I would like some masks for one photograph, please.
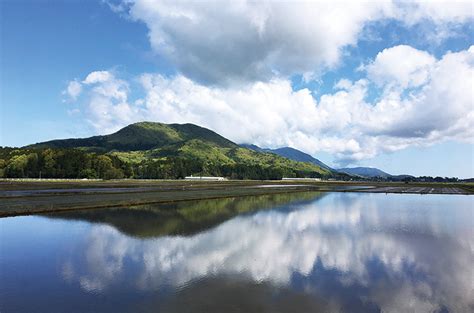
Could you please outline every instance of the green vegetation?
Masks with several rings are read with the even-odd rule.
[[[243,148],[212,131],[192,124],[167,124],[144,122],[130,125],[110,135],[78,139],[55,140],[28,146],[20,149],[0,148],[0,177],[15,178],[100,178],[104,179],[143,178],[176,179],[191,175],[212,176],[222,176],[234,179],[280,179],[284,177],[343,177],[348,175],[336,173],[315,164],[295,161],[270,153],[257,152],[249,149]]]

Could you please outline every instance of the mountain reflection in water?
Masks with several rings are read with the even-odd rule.
[[[81,289],[83,293],[115,297],[125,292],[137,292],[141,297],[129,311],[144,312],[392,312],[474,312],[474,297],[472,283],[473,246],[474,242],[472,218],[473,202],[471,197],[463,196],[361,194],[352,193],[334,193],[324,196],[314,195],[312,200],[282,202],[271,209],[236,216],[214,227],[184,235],[170,235],[145,239],[128,236],[110,224],[91,224],[81,241],[68,255],[63,255],[60,271],[63,282]]]
[[[144,205],[122,208],[97,209],[45,214],[46,217],[87,221],[94,223],[105,223],[113,226],[121,232],[130,236],[141,238],[151,238],[166,235],[191,235],[214,226],[239,214],[247,213],[265,209],[273,208],[291,203],[295,204],[314,200],[326,194],[318,192],[299,192],[295,193],[283,193],[257,196],[235,197],[194,201],[186,201],[166,204]]]

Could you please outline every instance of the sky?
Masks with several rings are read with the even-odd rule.
[[[0,146],[19,146],[59,138],[81,137],[111,133],[131,123],[144,120],[168,123],[193,123],[209,128],[238,143],[251,143],[270,148],[290,146],[310,154],[333,167],[374,166],[392,174],[474,177],[474,7],[472,2],[400,1],[341,2],[321,1],[302,2],[290,1],[173,1],[129,0],[91,1],[2,0],[0,6]]]

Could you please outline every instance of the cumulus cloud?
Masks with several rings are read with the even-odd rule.
[[[449,52],[436,62],[432,62],[431,58],[425,55],[420,58],[420,51],[412,51],[413,54],[418,55],[418,60],[414,61],[410,53],[405,54],[402,58],[411,59],[413,71],[406,71],[402,70],[394,74],[379,64],[377,60],[380,54],[370,68],[369,75],[372,70],[383,75],[394,75],[399,77],[392,80],[405,87],[416,86],[421,87],[404,97],[401,92],[393,92],[383,98],[375,107],[372,123],[368,128],[377,133],[385,134],[395,137],[410,138],[439,139],[444,136],[451,136],[458,131],[459,138],[467,136],[472,138],[469,130],[473,125],[473,95],[474,45],[467,50],[454,53]],[[388,114],[392,115],[391,120],[385,120],[384,125],[377,125],[376,121]],[[393,62],[397,62],[397,58],[393,58]],[[397,63],[404,63],[402,59]]]
[[[99,133],[109,133],[115,131],[119,127],[133,122],[140,119],[144,116],[138,107],[129,104],[128,99],[130,91],[129,83],[121,79],[116,78],[115,74],[110,71],[95,71],[88,74],[82,82],[74,81],[70,82],[69,85],[73,84],[80,90],[85,90],[85,99],[83,99],[85,105],[82,110],[76,109],[68,111],[76,115],[81,112],[85,113],[83,116]]]
[[[431,1],[372,1],[368,2],[356,1],[335,2],[331,1],[312,1],[295,3],[279,1],[251,1],[241,0],[228,2],[216,1],[173,1],[126,0],[110,6],[114,11],[118,10],[128,15],[131,19],[145,23],[148,28],[151,47],[156,52],[172,61],[179,71],[185,76],[202,84],[212,84],[223,85],[260,80],[267,81],[278,75],[286,76],[299,73],[306,79],[310,79],[325,69],[339,65],[344,48],[356,45],[366,26],[374,22],[390,20],[398,22],[408,27],[422,23],[432,23],[437,30],[437,34],[447,34],[452,27],[472,20],[473,12],[470,2],[450,2],[449,4]]]
[[[323,94],[317,102],[309,89],[293,90],[290,80],[280,78],[234,87],[205,86],[181,75],[166,77],[159,74],[142,74],[137,79],[140,91],[144,92],[144,97],[130,101],[130,84],[109,72],[92,72],[82,83],[88,98],[85,104],[86,119],[101,133],[114,131],[134,121],[147,120],[164,122],[193,123],[208,127],[238,143],[253,143],[267,147],[291,146],[312,154],[322,151],[332,153],[341,162],[349,162],[373,157],[379,153],[399,150],[410,146],[432,144],[448,139],[472,141],[474,124],[473,93],[474,47],[460,52],[448,52],[440,60],[427,53],[407,46],[398,46],[381,51],[373,61],[366,65],[367,77],[356,81],[345,79],[338,82],[333,93]],[[382,96],[372,101],[367,100],[370,86],[380,86]]]
[[[429,78],[430,70],[435,62],[435,58],[425,51],[421,51],[406,45],[401,45],[386,49],[376,55],[376,59],[366,68],[370,79],[378,85],[396,85],[402,88],[417,87],[425,83]]]
[[[294,73],[305,74],[307,78],[320,67],[332,67],[339,62],[342,48],[356,43],[358,35],[366,23],[388,14],[391,9],[390,2],[372,2],[369,6],[354,2],[339,3],[309,2],[291,3],[271,1],[235,1],[223,3],[219,1],[203,2],[175,1],[129,1],[129,14],[131,18],[145,23],[149,30],[149,37],[152,48],[159,53],[168,57],[185,76],[205,84],[220,84],[271,79],[275,74],[290,75]]]

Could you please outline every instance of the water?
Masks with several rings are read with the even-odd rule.
[[[190,202],[162,207],[148,206],[125,209],[95,210],[45,216],[17,217],[0,219],[0,312],[474,312],[473,273],[474,249],[474,197],[454,195],[398,195],[347,193],[305,193]]]
[[[106,187],[102,188],[96,187],[91,188],[65,188],[61,189],[57,188],[53,189],[38,189],[16,190],[0,190],[0,197],[20,197],[42,195],[67,194],[95,193],[115,193],[134,192],[138,192],[155,191],[160,189],[153,187]]]

